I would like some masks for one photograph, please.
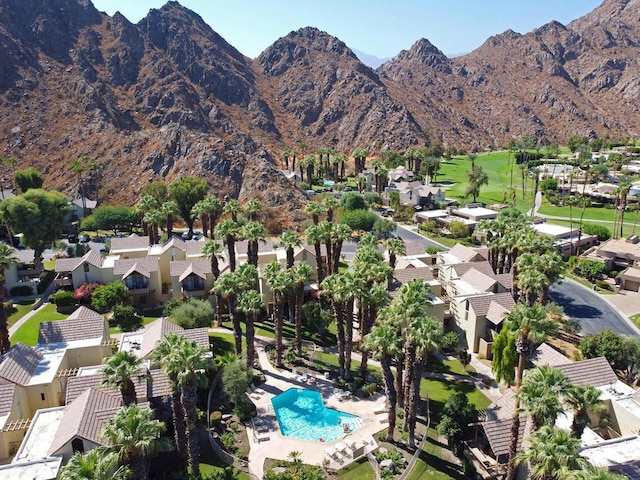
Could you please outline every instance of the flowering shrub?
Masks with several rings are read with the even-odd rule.
[[[76,289],[73,296],[77,299],[80,304],[89,304],[91,301],[91,297],[93,292],[96,288],[100,286],[100,283],[96,282],[89,282],[82,285]]]

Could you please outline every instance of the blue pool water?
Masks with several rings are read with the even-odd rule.
[[[317,441],[334,442],[344,437],[345,433],[344,425],[347,424],[351,433],[362,424],[360,417],[325,407],[320,392],[296,388],[292,388],[271,399],[281,432],[285,436]]]

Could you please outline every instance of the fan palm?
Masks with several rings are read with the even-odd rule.
[[[247,247],[248,263],[256,267],[258,266],[259,241],[264,242],[267,235],[266,229],[263,224],[255,221],[250,221],[241,228],[241,236],[248,241]]]
[[[386,249],[389,254],[389,264],[391,268],[395,268],[397,255],[406,255],[406,247],[404,241],[400,238],[390,238],[386,243]]]
[[[282,308],[285,297],[292,287],[292,277],[284,271],[279,263],[276,261],[267,265],[263,272],[264,277],[274,296],[274,326],[276,345],[276,365],[281,367],[283,352],[283,336],[282,332],[283,326],[283,315]]]
[[[322,255],[321,246],[322,243],[326,242],[326,232],[320,225],[315,224],[308,227],[305,231],[307,242],[313,244],[315,253],[316,261],[317,277],[319,283],[325,278],[324,263]]]
[[[242,206],[237,199],[229,199],[224,203],[223,208],[223,213],[230,216],[232,221],[236,224],[238,221],[238,216],[243,210]]]
[[[534,431],[545,425],[552,426],[555,422],[558,414],[564,411],[561,401],[561,397],[565,394],[569,387],[569,383],[567,379],[561,371],[549,366],[541,366],[530,371],[524,379],[519,394],[521,403],[527,406],[523,411],[531,416]]]
[[[572,433],[576,438],[580,439],[585,428],[590,422],[590,414],[594,414],[599,415],[607,412],[607,408],[604,403],[600,400],[601,390],[591,385],[572,385],[567,391],[564,398],[566,405],[573,411],[574,416],[571,428]]]
[[[342,248],[344,241],[349,240],[352,234],[352,229],[346,224],[341,223],[334,226],[331,233],[332,241],[332,251],[333,265],[330,273],[336,273],[338,272]]]
[[[246,363],[247,368],[253,367],[253,362],[255,355],[255,332],[254,323],[256,318],[264,308],[264,303],[260,294],[254,290],[248,290],[242,293],[241,293],[238,299],[238,309],[246,315]]]
[[[222,238],[228,249],[229,265],[230,271],[234,272],[236,268],[235,242],[239,232],[239,226],[233,219],[225,219],[218,224],[215,228],[215,237]]]
[[[220,276],[214,283],[213,292],[225,298],[227,302],[229,316],[232,322],[234,331],[235,349],[237,355],[240,355],[242,351],[242,331],[239,317],[236,313],[236,298],[243,290],[244,284],[241,278],[234,273],[231,273]]]
[[[102,437],[106,442],[108,451],[116,454],[122,464],[129,465],[133,478],[145,480],[148,476],[148,465],[147,456],[157,451],[168,443],[160,436],[165,430],[165,426],[162,422],[153,419],[153,411],[149,408],[131,405],[119,410],[114,417],[109,420],[101,433]]]
[[[105,453],[104,449],[100,448],[96,448],[85,453],[78,452],[73,455],[65,466],[60,471],[59,476],[59,480],[126,480],[130,472],[128,468],[124,466],[118,467],[118,457],[113,453]]]
[[[283,232],[280,237],[280,245],[286,249],[286,268],[289,269],[293,267],[295,259],[294,254],[294,249],[302,245],[302,241],[300,237],[295,230],[290,229]]]
[[[298,266],[291,270],[292,274],[292,279],[295,295],[295,344],[299,355],[302,355],[302,310],[304,298],[304,288],[306,284],[313,276],[313,269],[306,263],[302,262]]]
[[[121,351],[106,359],[101,371],[106,376],[102,384],[118,388],[121,393],[124,405],[127,406],[137,403],[137,399],[135,387],[133,380],[134,377],[144,377],[140,373],[140,368],[143,361],[134,354],[127,351]]]
[[[247,212],[250,221],[257,221],[257,216],[262,210],[262,205],[260,201],[256,199],[252,199],[245,205],[245,211]]]
[[[218,260],[222,260],[224,258],[222,255],[223,248],[221,244],[213,240],[210,240],[205,243],[202,250],[202,254],[206,257],[210,259],[211,263],[211,267],[214,280],[217,280],[220,275],[220,271],[219,264]]]

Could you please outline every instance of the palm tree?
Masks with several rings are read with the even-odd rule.
[[[349,240],[352,234],[352,229],[346,224],[338,223],[340,224],[335,225],[331,232],[332,242],[332,251],[333,265],[330,273],[333,274],[338,272],[342,248],[344,241]]]
[[[321,203],[315,202],[309,202],[305,208],[305,213],[306,213],[312,216],[313,224],[318,226],[319,222],[319,217],[325,213],[325,208]]]
[[[299,355],[302,355],[302,309],[304,297],[304,288],[306,284],[313,276],[313,270],[307,263],[303,262],[293,269],[291,270],[296,302],[295,311],[295,344]]]
[[[161,205],[161,210],[163,218],[163,224],[166,226],[166,230],[168,237],[171,237],[173,230],[173,226],[174,220],[179,214],[179,208],[177,204],[174,200],[168,200]]]
[[[404,241],[400,238],[389,238],[386,243],[386,248],[388,252],[389,256],[389,264],[391,268],[395,268],[397,255],[406,255],[406,247]]]
[[[256,269],[258,264],[259,242],[265,242],[267,234],[266,229],[263,224],[255,221],[250,221],[243,226],[241,230],[241,236],[248,241],[247,247],[248,263],[256,267]]]
[[[243,211],[242,205],[240,203],[237,199],[229,199],[224,203],[223,208],[223,213],[230,216],[234,223],[238,223],[238,214]]]
[[[109,452],[114,452],[119,458],[121,463],[129,466],[132,473],[131,478],[145,480],[148,476],[148,465],[147,456],[163,447],[168,442],[159,436],[165,431],[165,424],[153,418],[153,411],[149,408],[136,405],[130,405],[122,408],[106,424],[101,434],[106,443]]]
[[[328,297],[331,299],[336,325],[336,330],[338,354],[338,365],[341,378],[349,378],[350,373],[345,369],[345,309],[343,303],[344,299],[343,295],[344,291],[341,280],[343,276],[340,274],[334,274],[325,278],[320,285],[320,295]],[[353,318],[348,319],[353,325]]]
[[[581,470],[571,471],[566,480],[628,480],[626,476],[609,471],[609,469],[605,467],[591,467],[585,470]]]
[[[471,195],[473,199],[474,204],[479,194],[482,186],[488,185],[489,179],[487,174],[483,170],[480,165],[473,167],[472,171],[469,174],[468,185],[465,191],[465,196]]]
[[[143,232],[151,237],[151,233],[149,231],[149,224],[145,218],[148,213],[159,209],[160,205],[154,197],[150,195],[143,195],[136,204],[134,208],[137,213],[140,217],[142,222]]]
[[[140,368],[143,362],[134,354],[127,351],[121,351],[106,359],[101,371],[105,377],[103,384],[120,389],[124,405],[127,406],[137,403],[137,399],[135,385],[132,379],[135,377],[139,378],[145,376],[140,374]]]
[[[535,480],[556,480],[562,478],[571,470],[577,470],[585,465],[586,460],[578,455],[581,446],[580,440],[572,437],[570,433],[557,427],[544,426],[529,437],[529,445],[517,455],[518,462],[527,462],[529,469],[529,477]]]
[[[518,274],[516,283],[518,292],[523,294],[526,299],[528,305],[531,306],[540,298],[541,298],[544,291],[548,290],[549,284],[547,277],[542,273],[534,269],[524,271],[518,271]],[[521,256],[518,260],[522,258]]]
[[[150,246],[159,243],[160,239],[159,230],[166,218],[161,209],[159,207],[158,209],[149,211],[144,214],[143,221],[148,226],[149,240]]]
[[[326,240],[326,232],[320,225],[315,224],[308,227],[305,233],[307,242],[313,244],[316,258],[316,265],[318,282],[322,282],[325,278],[324,263],[322,256],[321,246]]]
[[[506,317],[502,329],[494,341],[494,357],[492,363],[492,368],[498,381],[503,380],[513,384],[515,369],[515,380],[516,402],[512,423],[509,460],[508,464],[507,479],[513,480],[515,472],[515,459],[520,423],[520,415],[518,411],[520,407],[519,394],[525,363],[537,346],[545,340],[548,335],[557,330],[557,324],[548,319],[545,309],[539,305],[529,306],[518,302],[512,309]]]
[[[255,332],[254,323],[257,317],[264,308],[264,303],[260,294],[256,291],[251,289],[241,293],[238,299],[238,309],[246,315],[245,329],[246,341],[246,364],[247,368],[252,368],[255,355]]]
[[[321,202],[322,207],[326,213],[326,221],[333,223],[335,210],[339,207],[339,202],[334,195],[330,195],[324,197]]]
[[[572,434],[577,438],[580,439],[584,430],[590,423],[590,414],[600,415],[607,412],[607,408],[600,399],[601,391],[592,385],[572,385],[565,394],[564,399],[567,406],[572,410],[574,415],[571,430]]]
[[[257,221],[258,214],[262,211],[262,205],[260,201],[256,199],[252,199],[245,205],[245,210],[247,213],[251,222]]]
[[[178,376],[181,367],[176,360],[174,353],[180,349],[181,345],[186,339],[183,335],[169,334],[162,339],[156,346],[153,352],[154,359],[159,362],[160,366],[167,376],[171,384],[172,393],[171,397],[172,413],[174,428],[174,435],[176,447],[179,457],[186,462],[187,457],[186,442],[186,430],[184,409],[181,397],[182,391],[178,383]]]
[[[207,356],[208,352],[207,348],[202,346],[191,340],[186,340],[180,344],[178,349],[173,352],[178,385],[182,391],[181,399],[184,407],[188,458],[190,473],[194,478],[199,478],[199,445],[197,431],[197,387],[205,386],[208,380],[205,371],[211,367],[211,359]]]
[[[236,354],[239,355],[242,353],[242,331],[239,317],[236,313],[236,297],[243,291],[244,287],[243,282],[239,276],[232,272],[228,274],[220,276],[214,283],[213,292],[226,298],[230,318],[232,322],[234,331],[235,349]]]
[[[3,242],[0,242],[0,355],[6,353],[10,348],[10,341],[8,327],[8,319],[4,304],[5,283],[4,274],[5,270],[18,261],[14,256],[15,249]]]
[[[215,237],[222,238],[228,250],[229,264],[230,271],[234,272],[236,268],[235,242],[239,231],[239,226],[233,219],[225,219],[218,224],[215,228]]]
[[[206,197],[202,200],[196,203],[192,209],[192,216],[195,218],[200,218],[202,225],[204,237],[205,236],[212,239],[215,227],[218,219],[222,212],[222,204],[218,198],[210,195]]]
[[[290,290],[292,286],[292,277],[284,272],[280,264],[276,260],[266,266],[263,271],[264,278],[272,291],[274,296],[274,326],[276,345],[276,366],[280,367],[282,365],[283,347],[283,338],[282,329],[283,327],[282,308],[285,296]]]
[[[205,243],[202,249],[202,254],[206,257],[210,259],[212,272],[214,279],[214,281],[218,279],[220,275],[220,271],[219,264],[218,260],[222,260],[224,258],[222,255],[223,248],[221,244],[213,240],[210,240]]]
[[[558,414],[564,411],[561,401],[561,397],[565,394],[569,386],[569,382],[561,371],[547,365],[535,368],[529,372],[523,381],[519,394],[521,403],[526,405],[524,412],[531,416],[534,431],[539,429],[542,425],[552,426],[555,422]]]
[[[59,476],[59,480],[126,480],[130,473],[129,469],[125,466],[118,467],[118,457],[113,453],[106,453],[103,448],[96,448],[85,453],[77,452],[71,457],[69,461],[60,471]]]
[[[286,250],[286,268],[289,269],[293,267],[295,259],[294,254],[295,253],[294,249],[302,245],[302,241],[300,237],[295,230],[290,229],[283,232],[280,237],[280,243]]]
[[[378,318],[379,323],[373,327],[370,333],[363,338],[363,345],[366,350],[373,352],[375,356],[379,359],[381,366],[386,398],[388,402],[388,424],[386,440],[390,442],[393,440],[396,422],[397,395],[392,368],[392,360],[402,351],[402,340],[397,328],[390,320],[385,320],[394,313],[391,309],[386,309],[381,311]]]

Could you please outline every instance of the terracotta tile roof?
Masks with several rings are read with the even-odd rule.
[[[548,365],[554,367],[572,362],[569,358],[562,354],[546,343],[542,343],[529,357],[531,363],[536,366]]]
[[[7,353],[5,353],[0,364],[0,377],[8,381],[22,386],[27,385],[36,369],[45,356],[42,353],[32,347],[19,343],[13,346]]]
[[[492,301],[489,306],[486,316],[486,319],[490,321],[495,325],[500,325],[510,310],[510,308],[507,308],[496,301]]]
[[[577,362],[567,363],[563,365],[557,365],[556,368],[562,371],[571,383],[578,385],[585,385],[590,384],[597,387],[614,383],[619,379],[605,357],[598,357],[591,359],[584,360]]]
[[[423,267],[399,269],[394,270],[393,277],[393,282],[390,284],[388,289],[392,296],[394,296],[395,292],[403,285],[415,279],[421,279],[427,282],[433,280],[433,273],[431,267]]]
[[[0,417],[9,414],[13,409],[14,398],[16,387],[16,383],[4,382],[0,382]]]
[[[179,281],[183,281],[189,274],[193,273],[202,278],[206,278],[206,275],[212,273],[211,264],[210,260],[205,258],[201,259],[174,261],[170,262],[170,277],[179,277]]]
[[[151,354],[156,345],[167,335],[172,333],[176,334],[180,334],[204,347],[209,347],[208,329],[206,327],[191,329],[184,329],[178,325],[172,322],[165,317],[161,317],[147,326],[144,330],[140,349],[138,354],[142,359]]]
[[[488,276],[493,276],[495,275],[491,266],[488,261],[480,261],[476,262],[462,263],[452,265],[453,270],[455,271],[459,278],[463,276],[468,270],[474,269]]]
[[[515,302],[511,293],[506,292],[504,293],[472,296],[467,299],[471,308],[477,316],[485,316],[488,314],[491,303],[494,302],[508,310],[511,310]]]
[[[486,422],[482,423],[485,435],[496,458],[502,455],[508,455],[510,447],[510,435],[512,424],[512,418]],[[523,438],[527,429],[527,417],[521,414],[520,418],[519,431],[517,447],[517,451],[521,450]]]
[[[510,388],[486,408],[484,421],[493,421],[511,419],[515,410],[515,392]]]
[[[122,275],[123,279],[136,272],[149,278],[151,273],[158,271],[158,257],[147,257],[145,258],[115,260],[113,271],[114,275]]]
[[[479,291],[490,291],[494,288],[492,287],[497,283],[496,279],[474,268],[471,268],[464,273],[460,279],[475,287]]]
[[[99,445],[103,444],[99,434],[108,420],[114,416],[121,406],[121,398],[94,388],[89,388],[68,405],[63,415],[62,420],[49,450],[50,455],[56,454],[68,443],[77,437]]]
[[[149,247],[149,236],[138,236],[137,234],[133,234],[128,237],[122,238],[115,237],[111,239],[111,252],[120,251],[134,250],[138,250],[145,249]]]
[[[86,307],[81,306],[68,317],[67,319],[63,320],[41,323],[39,329],[38,344],[67,343],[72,341],[85,340],[96,338],[100,338],[105,340],[109,338],[109,333],[108,324],[105,317]]]
[[[469,262],[482,261],[486,259],[486,256],[483,256],[481,252],[474,248],[465,246],[461,244],[457,244],[449,250],[448,254],[453,256],[457,258],[463,262]]]
[[[102,384],[105,377],[102,373],[98,373],[90,375],[83,375],[69,378],[67,386],[65,403],[68,405],[81,395],[88,389],[93,388],[115,396],[121,400],[121,394],[119,390]],[[154,369],[149,372],[151,378],[149,382],[144,377],[134,379],[134,383],[136,388],[136,395],[139,400],[149,400],[155,398],[162,398],[171,394],[171,389],[170,380],[161,369]]]
[[[424,255],[426,251],[426,249],[424,245],[418,242],[408,242],[406,243],[405,244],[406,256],[409,256]]]

